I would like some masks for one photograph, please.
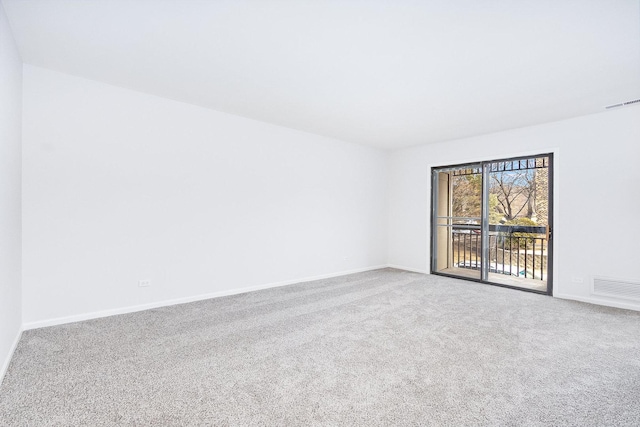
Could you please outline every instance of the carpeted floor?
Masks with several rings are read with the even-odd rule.
[[[0,425],[20,426],[181,425],[417,425],[452,426],[469,425],[640,426],[640,313],[585,304],[452,279],[386,269],[313,282],[25,332],[0,390]]]

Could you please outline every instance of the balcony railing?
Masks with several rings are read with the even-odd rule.
[[[547,280],[548,256],[548,248],[545,227],[490,225],[489,230],[489,272],[527,279]],[[452,226],[452,246],[454,267],[476,270],[480,270],[482,258],[480,225],[465,225]]]

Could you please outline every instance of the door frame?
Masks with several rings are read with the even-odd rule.
[[[556,239],[554,223],[555,215],[555,160],[557,160],[557,150],[543,150],[543,153],[531,154],[524,154],[516,156],[495,159],[479,160],[445,165],[429,166],[430,180],[430,221],[429,228],[430,232],[429,241],[430,254],[429,259],[429,270],[430,274],[453,278],[501,287],[539,294],[552,296],[554,288],[554,248]],[[487,275],[485,267],[489,261],[485,256],[486,249],[484,242],[488,228],[488,206],[485,202],[485,196],[488,192],[489,183],[485,178],[485,166],[490,163],[515,161],[545,156],[549,158],[548,171],[548,202],[549,202],[547,223],[550,229],[549,238],[547,242],[547,291],[543,291],[491,282],[482,278]],[[480,279],[458,276],[434,271],[435,255],[435,241],[437,222],[437,205],[436,200],[438,192],[435,170],[446,168],[466,167],[471,165],[481,165],[483,178],[482,185],[481,207],[482,251],[482,266]]]

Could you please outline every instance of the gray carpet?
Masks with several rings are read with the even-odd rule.
[[[640,313],[585,304],[452,279],[386,269],[245,294],[25,332],[0,390],[0,424],[13,426],[184,425],[512,425],[640,426]]]

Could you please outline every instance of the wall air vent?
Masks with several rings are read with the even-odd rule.
[[[598,295],[616,298],[626,300],[640,301],[640,282],[629,281],[627,280],[598,277],[594,277],[593,280],[592,292],[594,295]]]
[[[621,103],[610,105],[605,107],[605,109],[611,109],[626,106],[638,103],[640,103],[640,99],[636,99],[634,100],[628,101]]]

